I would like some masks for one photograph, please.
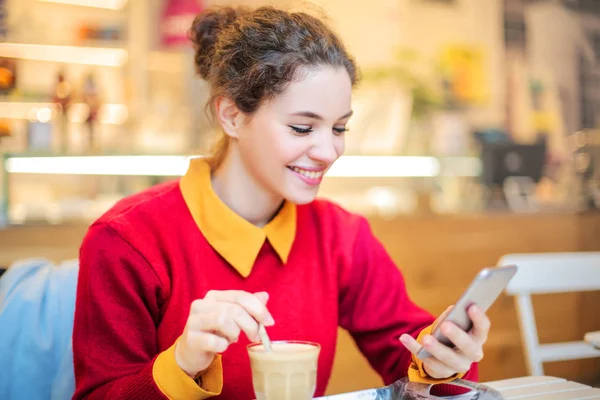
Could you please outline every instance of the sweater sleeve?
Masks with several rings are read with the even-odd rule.
[[[415,363],[411,354],[398,339],[402,334],[407,333],[416,338],[424,331],[432,325],[435,319],[431,314],[413,303],[408,294],[402,274],[377,238],[373,235],[366,219],[361,218],[351,256],[342,270],[340,297],[340,325],[350,333],[361,351],[375,370],[380,374],[386,385],[407,376],[412,380],[431,383],[443,383],[427,377],[422,369],[422,365]],[[463,393],[463,389],[442,385],[436,385],[435,394],[444,395]],[[470,370],[463,379],[477,380],[477,367],[474,363]]]
[[[221,365],[219,356],[208,369],[202,373],[200,386],[180,369],[175,362],[174,345],[159,354],[157,347],[157,328],[160,316],[160,306],[165,300],[166,294],[157,275],[145,258],[114,230],[106,225],[94,225],[87,234],[80,251],[80,263],[73,334],[74,367],[76,382],[74,399],[186,399],[205,399],[219,394],[222,386]]]

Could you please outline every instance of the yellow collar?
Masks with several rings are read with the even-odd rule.
[[[263,228],[255,226],[231,210],[217,195],[212,188],[210,167],[204,159],[200,158],[191,159],[188,171],[180,180],[180,189],[186,204],[192,216],[198,227],[212,247],[244,277],[249,276],[258,254],[266,238],[284,263],[286,263],[296,234],[296,208],[294,204],[286,201],[276,216]]]

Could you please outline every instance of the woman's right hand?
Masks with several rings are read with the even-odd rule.
[[[175,349],[175,356],[177,364],[189,376],[193,378],[200,372],[206,370],[214,360],[216,354],[225,351],[229,345],[238,341],[240,333],[244,332],[251,341],[259,341],[258,330],[259,322],[269,327],[275,323],[266,306],[268,295],[265,291],[254,294],[242,291],[209,291],[204,299],[193,300],[184,332]]]

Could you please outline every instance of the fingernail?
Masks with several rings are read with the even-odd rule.
[[[265,326],[272,326],[276,323],[271,315],[267,315],[264,322]]]
[[[423,343],[424,345],[428,345],[432,344],[432,340],[431,336],[425,336],[423,339]]]
[[[408,335],[404,334],[399,337],[401,338],[399,338],[402,343],[406,343],[408,340],[407,336]]]

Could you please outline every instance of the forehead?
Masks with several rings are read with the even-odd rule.
[[[336,120],[351,110],[352,83],[347,72],[344,68],[322,67],[317,69],[308,69],[301,71],[296,79],[289,84],[285,92],[277,96],[266,105],[273,111],[280,113],[291,113],[305,111],[310,111],[320,115],[327,119]]]

